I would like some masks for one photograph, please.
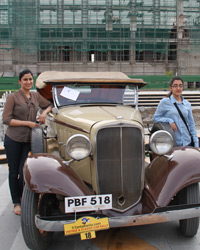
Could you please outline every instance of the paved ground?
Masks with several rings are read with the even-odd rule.
[[[194,238],[186,238],[181,235],[178,230],[178,222],[169,222],[171,223],[166,223],[151,225],[127,228],[113,229],[107,231],[97,232],[96,239],[92,240],[81,241],[79,235],[76,236],[64,237],[62,233],[56,233],[54,237],[53,243],[48,250],[96,250],[157,250],[196,250],[200,250],[200,229]],[[8,172],[7,166],[3,165],[0,165],[0,250],[28,250],[23,240],[20,222],[20,216],[16,216],[13,212],[13,206],[11,202],[8,186],[7,172]]]

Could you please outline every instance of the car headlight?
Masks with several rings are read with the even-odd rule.
[[[172,150],[173,146],[173,139],[172,135],[168,132],[163,130],[159,130],[152,134],[151,138],[150,139],[150,147],[152,151],[156,154],[161,155],[167,154],[168,152]]]
[[[68,140],[66,144],[66,150],[69,156],[73,159],[77,160],[81,160],[87,157],[91,152],[91,143],[89,139],[85,136],[80,134],[76,134],[76,135],[71,136]]]

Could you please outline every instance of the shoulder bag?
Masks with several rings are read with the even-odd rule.
[[[175,102],[174,104],[176,108],[179,113],[179,114],[185,125],[188,131],[191,138],[191,144],[190,145],[194,147],[194,143],[193,138],[191,134],[187,124],[182,113],[178,107],[177,103]]]

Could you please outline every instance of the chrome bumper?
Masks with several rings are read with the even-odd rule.
[[[114,217],[109,218],[109,222],[110,228],[123,227],[134,226],[152,224],[167,222],[171,221],[187,219],[191,218],[200,217],[200,206],[197,206],[199,207],[183,209],[179,210],[156,213],[143,215]],[[35,223],[37,228],[41,230],[48,231],[56,232],[60,231],[64,231],[64,224],[67,224],[75,222],[75,220],[68,220],[56,221],[44,220],[39,218],[39,215],[35,215]]]

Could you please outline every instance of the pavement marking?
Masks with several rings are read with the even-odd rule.
[[[19,229],[21,230],[19,230],[15,239],[10,249],[11,250],[29,250],[29,249],[26,245],[23,239],[21,228]]]
[[[7,206],[11,199],[10,196],[10,192],[8,186],[9,188],[8,180],[8,178],[0,187],[1,200],[0,205],[0,215],[2,215],[4,210],[5,210]]]
[[[118,228],[116,229],[112,229],[104,231],[99,232],[98,231],[96,235],[97,237],[92,241],[102,250],[158,250],[158,248],[156,248],[145,241],[139,238],[132,233],[128,230],[124,228]]]

